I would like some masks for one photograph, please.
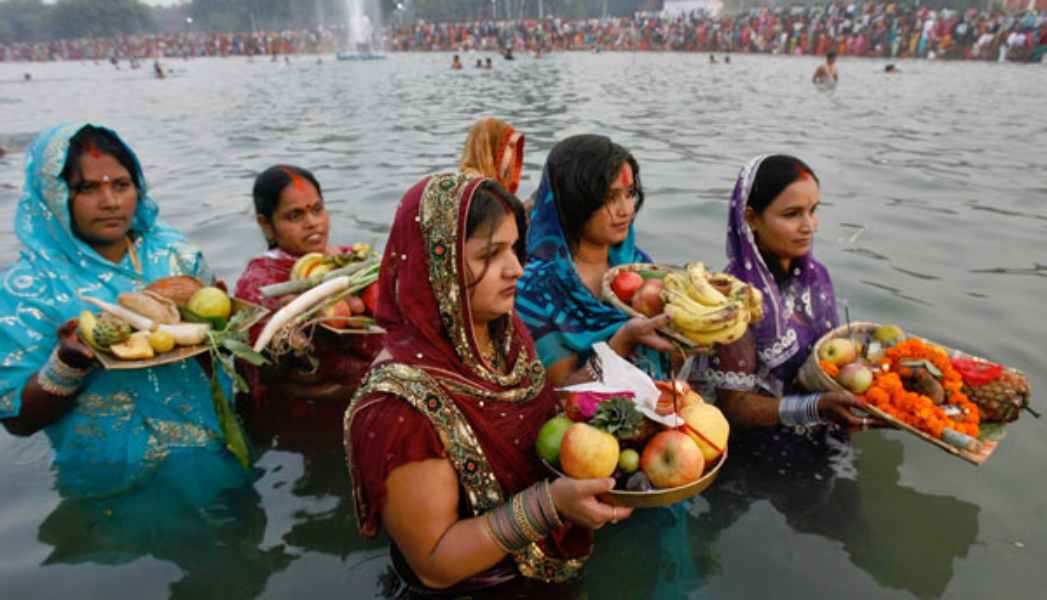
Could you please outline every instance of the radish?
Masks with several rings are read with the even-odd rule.
[[[263,329],[253,347],[254,352],[260,352],[266,347],[278,330],[296,317],[306,312],[317,304],[332,296],[349,288],[351,279],[347,276],[340,276],[325,282],[307,291],[276,312]]]
[[[89,296],[80,296],[81,300],[90,304],[106,312],[127,322],[138,331],[153,331],[156,327],[156,323],[152,320],[135,312],[121,306],[112,304]]]

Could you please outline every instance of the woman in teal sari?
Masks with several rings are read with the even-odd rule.
[[[54,449],[59,489],[64,495],[101,496],[124,492],[177,465],[186,475],[242,487],[249,475],[226,449],[210,391],[210,376],[199,361],[187,361],[150,369],[109,371],[99,368],[92,351],[75,337],[76,318],[85,307],[81,294],[114,303],[119,293],[140,289],[157,278],[184,274],[210,282],[214,279],[200,254],[182,235],[158,219],[158,206],[149,193],[138,159],[114,131],[79,123],[61,125],[40,134],[27,151],[26,183],[17,207],[15,231],[23,246],[18,261],[0,276],[0,418],[9,432],[25,436],[44,429]],[[195,490],[193,504],[204,503],[214,490]],[[227,382],[221,381],[226,397],[232,397]]]
[[[651,319],[634,318],[601,300],[601,280],[610,267],[651,261],[650,257],[636,246],[633,221],[644,200],[637,161],[627,150],[602,135],[575,135],[560,142],[550,152],[532,210],[527,243],[528,263],[518,285],[516,309],[534,337],[540,358],[555,386],[593,379],[587,366],[593,344],[604,342],[624,357],[631,360],[655,379],[669,379],[671,343],[654,332],[668,321],[664,314]]]

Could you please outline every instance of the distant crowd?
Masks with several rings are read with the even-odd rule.
[[[47,42],[0,45],[0,62],[27,61],[138,59],[219,56],[246,56],[332,53],[337,50],[337,41],[345,35],[339,28],[318,27],[313,29],[292,31],[222,33],[188,32],[173,34],[138,35],[118,37],[66,39]]]
[[[931,10],[924,7],[906,7],[893,2],[835,3],[824,7],[758,8],[735,15],[714,15],[700,11],[674,16],[658,13],[638,13],[633,16],[599,19],[558,19],[433,23],[420,21],[412,25],[387,30],[388,49],[396,51],[462,51],[470,49],[532,51],[683,51],[823,55],[833,51],[842,56],[1040,61],[1047,50],[1047,11],[1028,11],[1016,14],[980,11]],[[128,58],[282,55],[328,53],[339,50],[339,41],[345,37],[343,28],[318,27],[310,30],[244,33],[213,33],[195,32],[103,38],[68,39],[30,44],[0,45],[0,61],[101,60]]]
[[[1047,49],[1047,12],[1028,11],[1020,14],[991,13],[972,9],[965,12],[904,7],[894,2],[836,3],[826,7],[760,8],[729,16],[715,16],[701,11],[677,16],[641,12],[631,17],[605,19],[493,21],[461,23],[420,23],[392,31],[391,48],[400,51],[433,51],[512,48],[517,51],[546,51],[582,50],[738,52],[802,55],[824,55],[833,50],[839,55],[900,58],[931,58],[1039,61]]]

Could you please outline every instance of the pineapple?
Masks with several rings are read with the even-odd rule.
[[[1027,406],[1031,390],[1027,379],[1022,373],[1006,369],[997,379],[989,383],[974,387],[964,386],[963,391],[978,408],[982,421],[990,421],[1009,422],[1017,419],[1021,410]]]
[[[589,424],[610,434],[623,441],[640,441],[645,431],[643,415],[638,411],[632,399],[625,397],[614,397],[599,404],[593,417],[589,420]]]

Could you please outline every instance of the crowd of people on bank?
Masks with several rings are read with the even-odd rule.
[[[47,42],[0,44],[0,62],[28,61],[89,60],[175,58],[246,56],[261,56],[332,53],[338,50],[338,41],[344,37],[344,27],[317,27],[309,30],[216,33],[200,32],[185,32],[173,34],[145,34],[116,37],[64,39]]]
[[[1047,13],[1029,11],[1019,14],[979,11],[934,10],[882,2],[836,3],[827,6],[756,8],[739,14],[714,16],[704,12],[673,16],[639,13],[631,17],[595,19],[559,19],[449,23],[419,23],[391,31],[390,48],[401,51],[495,50],[508,47],[520,51],[548,51],[583,50],[733,52],[797,55],[824,55],[833,50],[842,56],[1040,61],[1047,48]]]
[[[487,117],[471,126],[457,164],[410,185],[396,209],[381,264],[375,316],[385,335],[316,335],[314,362],[283,354],[264,368],[240,365],[240,374],[252,389],[235,400],[245,429],[289,428],[320,441],[332,430],[342,437],[360,531],[370,537],[383,528],[391,539],[392,564],[406,586],[426,595],[440,589],[459,596],[483,588],[569,581],[580,573],[594,548],[593,530],[623,521],[655,556],[635,570],[676,565],[661,584],[694,589],[694,562],[687,557],[685,503],[638,513],[602,499],[615,480],[548,478],[534,451],[538,428],[561,409],[555,386],[593,380],[600,368],[592,347],[600,341],[658,380],[679,369],[684,358],[657,331],[668,317],[631,317],[599,299],[603,275],[617,265],[651,261],[634,228],[646,201],[640,160],[627,149],[601,134],[563,138],[549,153],[539,186],[524,203],[518,196],[526,137],[505,121]],[[159,278],[185,275],[218,286],[205,260],[185,236],[164,223],[137,156],[113,129],[75,122],[44,131],[26,150],[26,181],[14,216],[21,256],[0,278],[0,422],[13,435],[45,434],[53,447],[58,490],[62,495],[112,498],[160,481],[190,490],[169,497],[205,508],[225,491],[252,486],[255,475],[235,454],[215,393],[232,394],[231,382],[207,357],[129,371],[101,369],[96,352],[75,333],[85,294],[110,302]],[[813,168],[795,156],[757,156],[742,166],[731,196],[724,257],[701,257],[761,290],[766,317],[736,343],[725,345],[693,371],[733,424],[730,468],[745,473],[747,461],[810,465],[815,472],[848,445],[851,434],[882,423],[852,413],[861,403],[848,393],[806,393],[795,380],[816,339],[839,324],[830,271],[812,255],[821,187]],[[278,163],[258,173],[252,189],[254,216],[267,249],[247,263],[234,295],[276,308],[289,298],[265,299],[261,287],[287,281],[298,258],[308,253],[339,254],[320,180],[304,167]]]
[[[630,17],[571,19],[551,17],[540,20],[480,20],[460,23],[419,21],[407,26],[386,29],[387,48],[397,51],[515,50],[520,51],[672,51],[761,53],[795,55],[824,55],[833,50],[841,56],[1039,61],[1047,51],[1047,12],[1028,11],[1011,14],[1002,11],[933,9],[882,1],[831,4],[824,6],[756,8],[733,15],[714,15],[700,10],[688,14],[638,13]],[[311,54],[336,52],[345,35],[344,27],[319,27],[299,31],[220,33],[195,32],[103,38],[66,39],[47,42],[0,45],[0,61],[90,60]]]

